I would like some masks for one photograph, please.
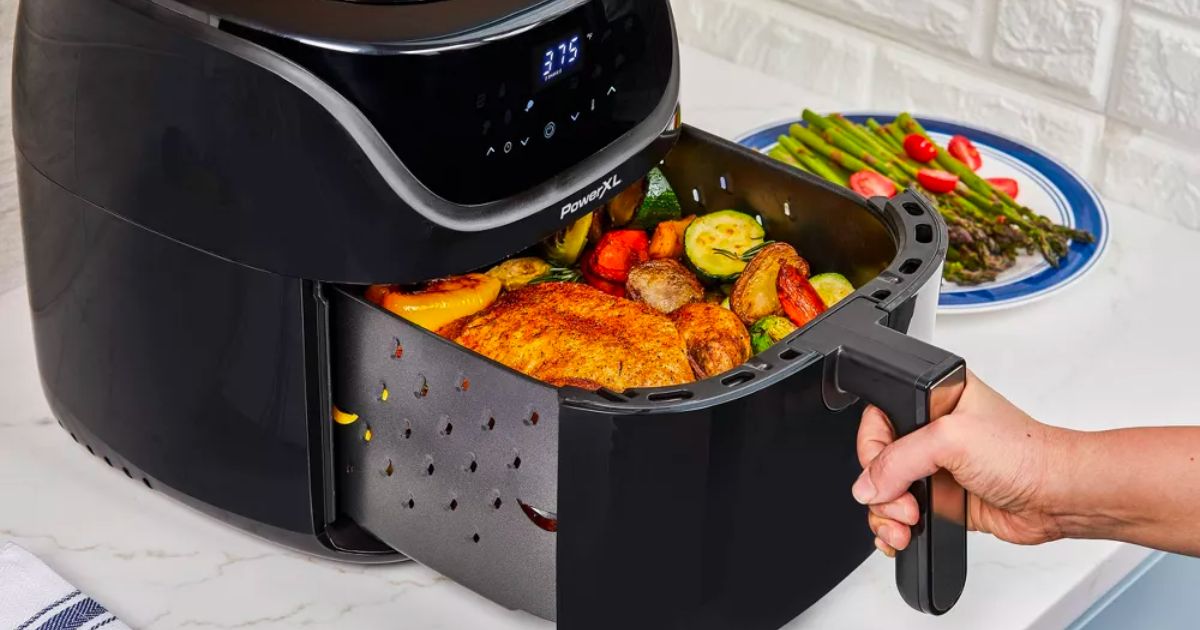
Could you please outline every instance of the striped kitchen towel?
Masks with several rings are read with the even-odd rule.
[[[95,630],[101,628],[105,630],[129,630],[127,626],[118,620],[101,605],[69,584],[33,555],[11,542],[0,546],[0,630]]]

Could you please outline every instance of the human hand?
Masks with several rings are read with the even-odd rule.
[[[851,490],[856,500],[870,507],[869,526],[876,535],[876,546],[891,558],[911,543],[911,529],[919,520],[917,501],[909,491],[912,483],[945,468],[968,493],[968,527],[1016,544],[1039,544],[1063,537],[1063,529],[1055,510],[1061,504],[1055,493],[1060,473],[1055,469],[1068,458],[1061,456],[1072,438],[1072,432],[1041,424],[969,373],[961,401],[952,413],[899,440],[884,412],[872,406],[865,411],[857,438],[858,455],[864,471]]]

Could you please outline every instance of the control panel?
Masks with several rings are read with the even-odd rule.
[[[609,145],[648,117],[664,97],[674,66],[674,37],[667,3],[623,0],[594,0],[524,32],[465,47],[417,54],[355,54],[278,41],[274,47],[315,72],[362,109],[408,169],[432,192],[456,204],[473,205],[504,199],[545,182]]]

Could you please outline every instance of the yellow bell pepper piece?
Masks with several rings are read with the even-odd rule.
[[[501,280],[482,274],[471,274],[429,282],[424,289],[412,292],[391,292],[383,300],[383,308],[428,330],[435,331],[459,319],[479,312],[494,303],[497,299],[503,286]]]

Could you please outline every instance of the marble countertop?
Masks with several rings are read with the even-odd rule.
[[[37,379],[25,292],[19,289],[0,295],[0,421],[0,541],[13,540],[31,551],[136,628],[373,628],[529,630],[554,626],[525,614],[502,609],[420,566],[357,567],[310,558],[256,539],[139,486],[85,454],[52,420]],[[1126,207],[1111,207],[1114,242],[1099,269],[1084,282],[1052,300],[1002,313],[939,318],[937,342],[967,358],[977,372],[1037,418],[1083,430],[1146,424],[1182,424],[1195,417],[1200,337],[1195,331],[1196,295],[1189,290],[1200,255],[1200,236]],[[877,554],[787,629],[970,628],[977,629],[1060,628],[1072,621],[1148,556],[1147,550],[1103,541],[1066,541],[1038,548],[1021,548],[972,535],[969,587],[956,610],[938,620],[909,611],[894,592],[892,563]],[[801,89],[744,71],[701,53],[685,50],[684,109],[687,121],[726,136],[794,114],[803,106],[836,108],[838,104],[810,99]]]

